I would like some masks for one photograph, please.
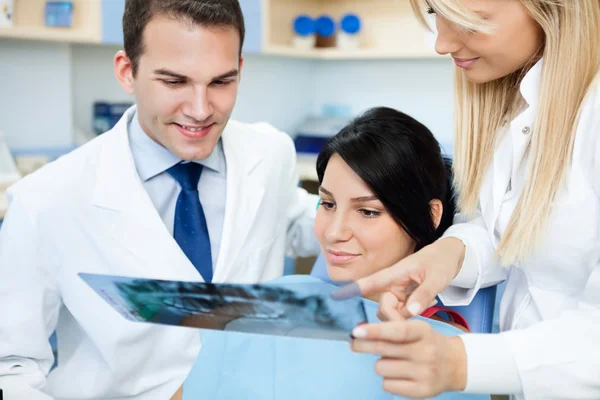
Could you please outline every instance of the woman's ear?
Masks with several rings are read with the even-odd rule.
[[[431,214],[435,230],[439,227],[443,213],[443,205],[440,199],[434,199],[429,202],[431,203],[430,204]]]

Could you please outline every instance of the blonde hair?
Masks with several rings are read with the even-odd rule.
[[[574,140],[581,104],[600,67],[600,6],[597,0],[520,0],[544,33],[545,39],[539,54],[543,59],[539,106],[530,147],[527,181],[500,243],[496,254],[504,267],[525,260],[539,243],[545,230],[553,202],[570,166]],[[519,94],[519,84],[532,63],[511,74],[491,82],[479,84],[468,81],[459,68],[455,68],[455,183],[458,193],[458,206],[465,213],[472,214],[476,211],[482,183],[491,163],[500,128],[506,118],[512,119],[524,104]],[[466,7],[463,0],[410,0],[412,8],[423,23],[427,24],[425,10],[431,6],[437,14],[468,31],[490,33],[494,29]]]

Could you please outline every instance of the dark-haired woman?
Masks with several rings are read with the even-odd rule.
[[[319,239],[326,262],[329,278],[335,281],[356,280],[388,266],[436,240],[451,223],[454,207],[448,164],[442,156],[438,142],[427,128],[409,116],[388,108],[375,108],[358,117],[327,143],[319,155],[317,163],[321,200],[315,223],[315,233]],[[201,394],[204,399],[311,399],[398,399],[382,389],[382,380],[375,372],[376,356],[352,353],[347,343],[342,342],[240,334],[231,332],[202,331],[203,349],[184,386],[184,400],[190,400]],[[463,331],[450,324],[430,318],[416,317],[446,336],[458,335]],[[378,298],[364,299],[369,322],[378,322],[376,315]],[[435,399],[488,399],[488,397],[447,392]],[[316,282],[316,278],[304,276],[289,276],[273,282]]]

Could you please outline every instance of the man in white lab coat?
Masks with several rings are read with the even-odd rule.
[[[261,282],[282,275],[285,249],[299,255],[317,254],[319,248],[311,230],[318,199],[297,188],[294,147],[290,137],[265,124],[247,125],[229,120],[236,98],[242,65],[243,19],[237,0],[127,0],[124,18],[125,49],[115,56],[115,73],[124,90],[135,95],[137,106],[129,110],[112,130],[17,183],[9,191],[10,206],[0,233],[0,386],[8,399],[169,399],[183,383],[202,346],[197,330],[132,323],[121,317],[78,277],[79,272],[112,274],[161,279],[222,282]],[[58,340],[58,366],[50,372],[54,360],[48,338],[56,328]]]

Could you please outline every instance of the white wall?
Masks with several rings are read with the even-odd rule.
[[[316,64],[312,111],[318,113],[324,104],[333,103],[349,105],[355,114],[375,106],[388,106],[407,113],[426,125],[436,136],[441,143],[447,146],[451,143],[453,132],[453,69],[451,61],[441,58],[439,59],[404,60],[348,61],[349,62],[329,61]]]
[[[324,104],[348,104],[355,114],[373,106],[384,105],[400,109],[425,123],[444,145],[452,140],[452,68],[449,60],[439,59],[417,60],[323,61],[250,55],[246,57],[238,101],[232,118],[247,122],[267,121],[290,134],[307,113],[318,114]],[[73,143],[73,129],[91,132],[93,102],[99,99],[114,102],[133,101],[115,81],[112,65],[113,56],[119,47],[96,45],[63,45],[25,41],[1,40],[0,45],[0,75],[5,78],[0,86],[0,129],[4,130],[10,146],[22,148],[63,147]]]
[[[246,122],[252,122],[267,121],[278,128],[291,134],[293,129],[305,116],[310,111],[312,99],[315,69],[314,61],[301,59],[295,59],[259,56],[246,56],[238,100],[234,111],[233,118]]]
[[[71,53],[69,45],[32,42],[6,39],[0,41],[0,128],[3,132],[9,146],[16,148],[47,147],[60,147],[69,146],[72,141],[71,76]]]

